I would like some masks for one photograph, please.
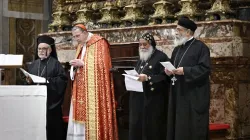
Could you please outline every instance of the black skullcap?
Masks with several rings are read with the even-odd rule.
[[[37,45],[39,45],[41,43],[45,43],[49,45],[51,45],[55,43],[55,40],[52,38],[46,35],[41,35],[43,36],[39,36],[37,39]]]
[[[187,17],[181,17],[178,21],[178,25],[179,25],[187,29],[189,29],[194,32],[195,32],[196,28],[197,30],[197,25],[191,20]]]
[[[55,44],[55,40],[51,37],[46,35],[42,35],[37,38],[37,43],[36,52],[35,59],[36,59],[40,58],[38,56],[38,45],[41,43],[45,43],[49,45],[51,47],[52,51],[50,55],[51,56],[55,58],[56,59],[58,59],[57,56]]]
[[[156,43],[152,34],[148,33],[146,33],[142,35],[141,38],[148,41],[154,49],[156,47]]]

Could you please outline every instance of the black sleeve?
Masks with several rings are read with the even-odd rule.
[[[48,83],[48,88],[55,91],[54,93],[61,95],[63,95],[65,91],[67,84],[68,78],[66,74],[64,69],[60,63],[61,62],[57,62],[55,67],[53,71],[54,71],[53,73],[54,75],[50,77],[48,77],[49,85]]]
[[[186,82],[196,82],[202,80],[204,80],[210,73],[210,53],[209,49],[206,45],[202,43],[200,47],[201,47],[201,49],[198,55],[199,55],[198,61],[197,65],[190,67],[185,67],[183,68],[184,72],[184,77]]]
[[[159,62],[163,62],[170,61],[170,59],[166,56],[168,55],[164,55],[164,57],[157,62],[158,64],[157,63],[159,70],[160,68],[160,72],[158,74],[152,75],[148,75],[148,81],[150,82],[157,83],[165,80],[168,79],[168,76],[166,75],[164,70],[165,70],[164,66]]]

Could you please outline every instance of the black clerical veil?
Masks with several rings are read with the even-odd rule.
[[[142,35],[141,38],[148,41],[153,48],[154,50],[156,47],[156,43],[154,38],[152,34],[148,33],[146,33]]]
[[[45,43],[49,45],[51,47],[52,51],[50,55],[52,57],[56,59],[57,60],[58,60],[57,53],[56,54],[55,40],[53,38],[46,35],[41,35],[43,36],[39,36],[37,39],[37,43],[35,55],[35,60],[39,58],[38,55],[38,45],[41,43]]]

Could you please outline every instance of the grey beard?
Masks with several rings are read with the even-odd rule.
[[[179,38],[175,38],[174,46],[176,47],[177,46],[183,45],[186,41],[187,43],[188,38],[186,37],[181,37],[178,39]]]
[[[152,54],[153,52],[153,48],[151,45],[149,49],[148,47],[148,51],[144,52],[145,51],[141,51],[140,47],[139,49],[139,52],[140,60],[145,61],[147,61]]]

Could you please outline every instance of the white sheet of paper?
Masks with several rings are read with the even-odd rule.
[[[126,77],[130,78],[134,80],[138,80],[140,78],[137,76],[135,76],[127,74],[121,74],[124,75]]]
[[[22,68],[19,69],[24,73],[24,74],[27,78],[28,75],[32,80],[34,83],[45,83],[46,79],[43,77],[37,76],[29,73]],[[48,83],[49,83],[48,79],[47,82]]]
[[[74,68],[75,67],[71,66],[70,73],[70,77],[73,82],[75,74]]]
[[[177,69],[172,65],[172,63],[168,61],[166,62],[160,62],[164,67],[170,71]]]
[[[143,92],[143,89],[142,82],[138,81],[138,78],[140,77],[131,75],[125,74],[121,74],[125,76],[125,86],[127,91],[130,91]]]
[[[139,75],[135,69],[131,70],[124,70],[126,74],[135,76]]]
[[[0,66],[22,66],[23,62],[23,55],[19,55],[7,54],[0,54]]]

